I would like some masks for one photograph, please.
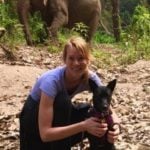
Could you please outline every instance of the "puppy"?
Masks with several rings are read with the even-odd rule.
[[[113,130],[113,126],[114,124],[113,120],[111,116],[112,113],[110,109],[111,100],[112,94],[116,85],[116,79],[115,79],[111,81],[106,85],[108,86],[98,86],[91,80],[89,80],[89,84],[93,93],[93,106],[89,111],[89,115],[92,116],[99,118],[101,122],[104,122],[108,124],[108,130]],[[91,135],[88,136],[88,137],[90,144],[90,150],[115,150],[115,146],[107,141],[107,131],[106,133],[103,137],[99,138],[95,136]]]

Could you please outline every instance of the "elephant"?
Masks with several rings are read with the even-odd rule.
[[[23,26],[23,29],[27,43],[27,44],[32,46],[33,44],[31,34],[29,29],[28,16],[30,12],[31,16],[33,14],[38,11],[39,11],[46,27],[45,29],[48,34],[49,37],[57,37],[57,32],[61,27],[65,27],[70,29],[74,27],[75,23],[83,22],[88,28],[88,31],[86,40],[89,42],[92,38],[94,34],[97,29],[101,12],[101,5],[100,0],[18,0],[17,5],[17,10],[19,17],[20,22]]]

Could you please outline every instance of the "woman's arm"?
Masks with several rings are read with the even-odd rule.
[[[110,107],[110,108],[112,112],[112,120],[113,118],[114,126],[113,127],[114,131],[108,131],[108,133],[107,138],[110,143],[114,143],[118,138],[119,133],[120,135],[121,130],[120,126],[121,120],[120,119],[117,115],[115,111],[114,111],[112,107]]]
[[[53,115],[53,104],[54,100],[42,92],[39,109],[39,119],[38,117],[39,128],[40,134],[42,141],[46,142],[51,141],[58,140],[71,136],[80,132],[82,132],[86,131],[96,136],[100,136],[102,131],[99,123],[97,119],[93,117],[81,122],[66,126],[60,127],[52,127]],[[107,130],[105,129],[104,129],[102,130]]]
[[[112,107],[111,105],[110,108],[110,109],[112,113],[112,115],[111,115],[114,123],[116,123],[120,124],[121,122],[120,118],[118,117],[116,113]]]

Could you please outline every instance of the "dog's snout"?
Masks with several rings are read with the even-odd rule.
[[[106,104],[102,107],[104,108],[102,109],[106,111],[108,107],[108,105]]]

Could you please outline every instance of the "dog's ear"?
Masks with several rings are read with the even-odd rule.
[[[96,88],[97,90],[98,86],[93,80],[89,79],[89,85],[92,92],[96,91],[95,90]]]
[[[107,89],[108,87],[111,91],[112,92],[113,92],[116,85],[117,80],[115,79],[111,81],[110,81],[107,86]]]

